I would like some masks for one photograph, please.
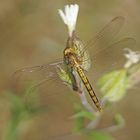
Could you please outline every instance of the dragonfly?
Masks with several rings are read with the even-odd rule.
[[[92,62],[92,61],[95,62],[99,60],[97,59],[101,59],[101,55],[104,54],[105,60],[108,58],[112,61],[112,64],[115,64],[119,62],[123,52],[123,48],[130,48],[134,46],[135,46],[135,39],[131,38],[124,38],[119,41],[112,44],[111,41],[113,40],[120,30],[125,20],[123,16],[119,16],[114,18],[105,26],[103,28],[94,38],[90,39],[88,43],[85,46],[84,44],[77,36],[75,31],[73,31],[72,36],[68,37],[65,49],[63,51],[63,58],[55,62],[50,63],[36,66],[23,68],[16,71],[14,74],[16,77],[20,77],[22,75],[30,76],[33,73],[40,73],[45,75],[44,77],[43,75],[43,80],[39,81],[34,85],[33,84],[33,88],[35,88],[44,83],[54,79],[58,79],[62,81],[58,73],[59,68],[63,68],[66,73],[71,81],[71,87],[74,91],[79,92],[81,88],[77,82],[80,78],[80,81],[86,89],[89,96],[95,105],[98,111],[102,110],[101,104],[98,98],[94,89],[86,75],[87,71],[91,68]],[[108,70],[115,66],[113,65],[109,65],[106,69]],[[78,75],[78,80],[77,79],[76,75]],[[106,64],[109,62],[105,62]]]

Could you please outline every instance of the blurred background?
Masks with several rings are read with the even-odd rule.
[[[13,140],[9,138],[5,138],[9,130],[9,123],[13,117],[13,115],[19,114],[23,111],[22,117],[24,118],[22,126],[18,128],[17,139],[20,140],[27,140],[66,139],[88,139],[85,137],[81,137],[78,135],[71,137],[69,135],[74,125],[73,120],[69,117],[75,113],[74,107],[81,103],[77,95],[70,89],[58,82],[55,85],[53,80],[50,84],[44,84],[43,91],[39,93],[40,98],[38,97],[34,100],[39,100],[42,107],[49,105],[51,107],[44,113],[37,113],[37,115],[31,112],[26,111],[24,104],[20,99],[25,94],[16,89],[13,92],[10,88],[14,81],[11,77],[15,71],[21,68],[37,65],[46,64],[63,57],[63,51],[67,38],[67,30],[58,14],[58,9],[63,9],[64,5],[76,3],[80,5],[80,10],[76,29],[79,37],[85,42],[92,37],[107,23],[113,18],[117,16],[125,16],[125,23],[121,31],[117,37],[119,39],[125,37],[132,37],[136,39],[137,43],[137,50],[139,50],[140,41],[139,37],[140,33],[139,27],[140,23],[140,19],[139,15],[140,11],[140,0],[107,0],[105,1],[101,0],[71,1],[61,0],[57,1],[53,0],[0,0],[0,77],[0,97],[1,95],[0,108],[1,112],[0,119],[0,139],[7,140]],[[140,105],[139,101],[140,95],[139,93],[140,89],[132,89],[127,92],[127,96],[122,100],[108,109],[104,114],[101,120],[100,128],[108,126],[110,123],[111,117],[114,113],[119,112],[122,114],[125,120],[125,126],[121,129],[110,134],[115,140],[131,140],[133,139],[138,140],[140,136],[139,132],[140,126],[139,120],[140,116]],[[14,93],[12,96],[5,97],[6,91]],[[105,65],[100,62],[99,67],[104,69]],[[93,79],[92,84],[96,85],[96,79]],[[47,93],[55,95],[48,98]],[[15,117],[14,121],[20,119]],[[58,93],[66,93],[62,95]],[[63,135],[68,136],[62,138]],[[14,125],[12,129],[14,131]],[[10,133],[16,133],[15,131]],[[89,77],[90,75],[92,72],[89,73]]]

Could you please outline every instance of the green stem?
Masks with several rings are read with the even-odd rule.
[[[7,132],[4,140],[16,140],[18,135],[18,130],[21,120],[20,121],[19,116],[16,116],[14,114],[10,121],[8,125]]]

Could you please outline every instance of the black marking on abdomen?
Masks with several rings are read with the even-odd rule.
[[[77,71],[79,75],[81,78],[81,79],[85,86],[91,98],[95,104],[99,111],[101,111],[101,107],[98,99],[89,81],[83,71],[79,65],[77,68],[76,66],[77,70]]]

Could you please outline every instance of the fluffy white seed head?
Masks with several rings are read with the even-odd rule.
[[[124,66],[125,68],[129,68],[130,66],[139,62],[140,60],[140,52],[136,52],[131,50],[132,49],[127,48],[123,49],[127,52],[123,55],[127,58],[127,61]]]
[[[64,9],[64,13],[63,10],[59,9],[58,10],[60,16],[65,24],[67,25],[68,29],[69,36],[72,36],[72,33],[75,29],[77,19],[79,8],[80,7],[76,4],[72,5],[66,5]]]

